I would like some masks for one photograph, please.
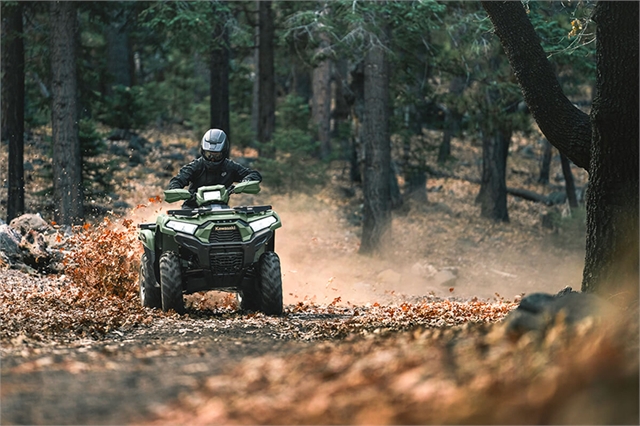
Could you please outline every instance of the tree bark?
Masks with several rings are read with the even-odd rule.
[[[351,72],[351,82],[349,86],[350,92],[349,100],[351,112],[351,134],[350,177],[352,182],[362,182],[363,176],[364,162],[363,133],[362,124],[365,113],[364,114],[365,97],[364,92],[365,88],[364,83],[365,79],[364,66],[364,62],[359,62]]]
[[[511,131],[496,131],[496,133],[483,136],[483,160],[481,184],[480,191],[476,200],[481,204],[481,216],[487,218],[497,221],[509,222],[507,203],[506,170],[506,166],[508,154],[508,149],[511,137]]]
[[[494,26],[495,32],[501,42],[530,111],[545,137],[575,164],[587,170],[589,169],[591,130],[589,116],[574,106],[563,93],[550,63],[541,45],[540,40],[527,16],[522,3],[511,1],[483,1],[482,5],[487,12]]]
[[[56,207],[54,218],[59,224],[68,225],[80,223],[84,219],[81,162],[81,153],[78,135],[77,112],[76,44],[77,27],[76,2],[50,2],[51,28],[52,114],[53,170],[54,203]]]
[[[272,12],[272,1],[258,1],[259,17],[259,40],[258,77],[259,81],[258,94],[258,121],[257,138],[259,143],[263,145],[267,143],[271,140],[275,127],[275,85],[274,62],[274,22]],[[274,154],[262,148],[261,153],[269,156]]]
[[[346,130],[348,127],[348,121],[350,112],[348,103],[346,98],[348,66],[348,61],[344,58],[334,61],[334,70],[332,79],[334,83],[333,97],[335,102],[331,115],[333,122],[333,127],[331,131],[331,137],[335,140],[339,141],[341,151],[339,159],[345,160],[349,158],[350,146]]]
[[[426,161],[422,152],[416,153],[413,141],[415,139],[421,140],[420,145],[423,143],[423,122],[422,115],[418,110],[415,105],[409,105],[405,107],[404,129],[407,133],[403,145],[403,163],[402,168],[404,173],[405,185],[405,195],[418,203],[425,204],[428,202],[427,191],[426,187],[427,183]]]
[[[317,138],[320,143],[320,158],[324,160],[328,159],[331,154],[330,124],[331,102],[331,59],[325,58],[317,64],[313,70],[312,79],[313,94],[312,101],[312,119],[317,132]],[[319,54],[327,44],[324,40],[318,50]]]
[[[587,198],[587,233],[585,265],[581,290],[619,297],[632,302],[638,299],[638,217],[639,201],[638,142],[639,138],[638,123],[639,108],[638,89],[638,2],[597,2],[593,18],[597,22],[596,37],[596,62],[597,70],[596,91],[589,121],[571,105],[561,91],[532,26],[520,2],[487,2],[482,3],[492,21],[523,92],[525,99],[539,126],[550,142],[577,165],[589,169],[589,184]]]
[[[567,157],[561,154],[561,163],[563,174],[565,181],[565,188],[567,196],[567,199],[571,208],[577,208],[578,206],[573,175],[571,169],[570,163]]]
[[[443,136],[439,149],[437,162],[442,165],[451,158],[451,140],[453,136],[457,136],[460,130],[460,125],[462,118],[461,114],[456,110],[447,105],[445,113],[445,118]],[[451,79],[449,87],[449,93],[451,96],[458,97],[462,95],[466,87],[466,78],[458,76]]]
[[[363,190],[364,199],[363,226],[360,253],[366,254],[379,252],[387,239],[391,228],[390,191],[390,157],[391,153],[388,122],[389,70],[384,50],[378,46],[374,46],[367,54],[365,59],[364,100],[365,113],[363,131],[364,157]]]
[[[637,299],[638,285],[638,242],[639,176],[638,167],[639,149],[638,145],[639,137],[638,121],[639,111],[638,27],[639,7],[637,2],[601,2],[596,5],[593,18],[597,24],[596,64],[598,72],[595,95],[591,113],[593,128],[593,138],[591,145],[590,175],[587,199],[587,248],[582,287],[583,291],[594,291],[628,298],[631,292]]]
[[[18,2],[15,6],[2,4],[3,17],[2,22],[3,48],[2,73],[2,139],[9,141],[8,174],[7,223],[25,212],[24,185],[24,105],[25,89],[24,56],[22,4]]]
[[[547,139],[543,139],[544,148],[543,149],[543,155],[541,159],[539,176],[538,178],[538,182],[544,184],[548,184],[550,180],[550,168],[552,157],[552,149],[553,147]]]
[[[231,141],[229,101],[229,81],[230,59],[229,36],[225,23],[225,19],[219,19],[215,25],[212,36],[214,45],[211,51],[210,82],[210,127],[221,129],[225,132]],[[214,2],[214,11],[218,11]]]

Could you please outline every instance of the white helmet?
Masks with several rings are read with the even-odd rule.
[[[204,135],[201,142],[201,155],[208,161],[209,161],[215,165],[221,164],[229,155],[229,142],[225,132],[219,129],[209,129]]]

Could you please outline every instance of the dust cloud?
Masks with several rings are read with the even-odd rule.
[[[308,197],[286,197],[273,200],[274,208],[282,217],[283,227],[276,231],[276,248],[282,263],[284,303],[291,304],[307,300],[322,304],[334,302],[339,297],[339,304],[393,303],[410,302],[427,296],[490,299],[501,298],[512,300],[524,294],[540,291],[554,293],[568,286],[579,290],[584,256],[582,250],[566,250],[550,247],[547,241],[540,239],[525,243],[508,239],[513,230],[506,227],[506,235],[497,234],[498,243],[480,236],[478,244],[465,244],[464,229],[433,227],[415,223],[411,217],[399,216],[394,219],[392,237],[388,245],[376,256],[359,255],[360,228],[347,222],[341,209],[329,207]],[[432,222],[437,223],[438,212],[432,213]],[[445,271],[449,271],[451,279],[447,281]]]

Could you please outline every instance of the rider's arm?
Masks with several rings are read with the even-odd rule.
[[[233,181],[257,181],[262,182],[262,177],[259,172],[243,166],[236,162],[230,162],[230,165],[233,169],[234,174],[236,175],[236,179]]]
[[[188,185],[191,181],[195,171],[195,165],[196,159],[188,164],[182,167],[177,175],[170,180],[169,184],[168,189],[179,189],[183,188]]]

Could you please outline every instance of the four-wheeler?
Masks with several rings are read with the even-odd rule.
[[[203,186],[193,193],[186,189],[173,189],[164,191],[165,202],[189,201],[198,207],[190,208],[186,202],[181,209],[171,210],[158,216],[155,223],[144,223],[139,225],[138,238],[144,246],[139,276],[140,298],[143,306],[181,313],[185,313],[184,295],[205,291],[216,290],[236,293],[241,310],[261,311],[269,315],[281,315],[283,310],[281,269],[279,257],[275,252],[275,230],[281,226],[280,218],[270,205],[229,207],[229,195],[242,193],[255,194],[260,191],[259,181],[239,182],[227,189],[224,185]]]

